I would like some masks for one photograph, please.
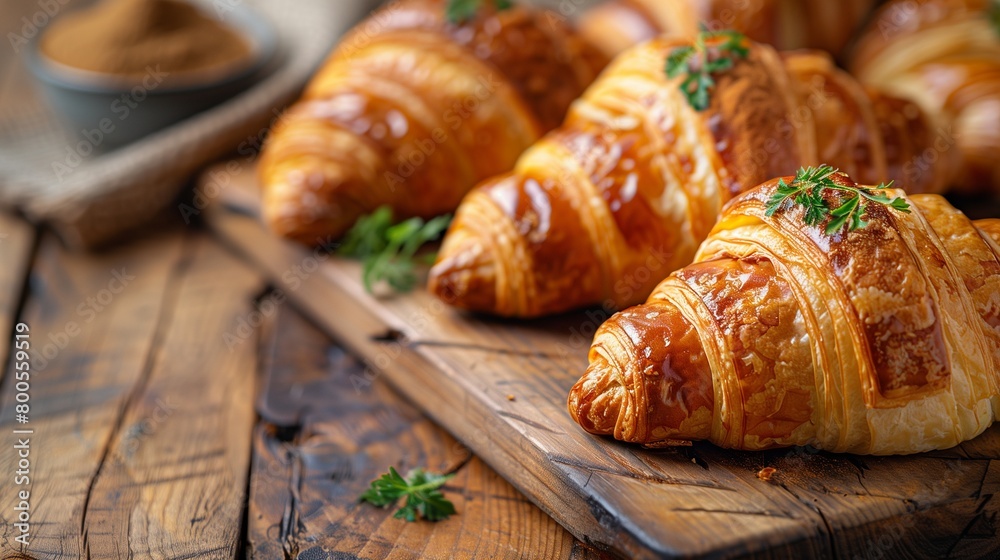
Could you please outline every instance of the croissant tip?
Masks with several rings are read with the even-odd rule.
[[[581,391],[578,390],[579,384],[578,381],[570,391],[567,398],[567,410],[575,422],[580,423],[580,417],[578,413],[581,401]]]
[[[279,170],[270,173],[261,179],[263,196],[262,212],[264,221],[273,233],[308,246],[327,246],[344,235],[360,217],[373,210],[347,194],[360,187],[342,177],[331,177],[318,173],[284,173]]]
[[[613,382],[614,378],[607,370],[608,365],[603,359],[591,363],[586,372],[570,391],[567,402],[568,411],[575,421],[587,432],[597,435],[615,435],[622,402],[620,386]]]
[[[269,229],[275,234],[283,238],[291,240],[303,245],[311,247],[329,246],[334,241],[342,237],[348,228],[341,224],[326,221],[318,222],[307,222],[292,216],[265,216],[265,221]]]
[[[496,282],[492,252],[482,243],[473,243],[469,239],[456,247],[445,246],[438,260],[429,273],[428,290],[443,301],[453,306],[473,311],[497,313]]]

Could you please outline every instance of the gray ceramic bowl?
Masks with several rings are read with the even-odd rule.
[[[243,35],[251,44],[251,61],[211,81],[198,80],[196,76],[173,77],[169,80],[153,71],[142,78],[139,85],[124,85],[113,76],[70,68],[48,59],[37,50],[41,40],[35,40],[26,53],[27,65],[37,80],[47,101],[65,120],[78,136],[89,141],[97,151],[104,152],[117,148],[178,122],[235,96],[261,78],[277,49],[277,38],[269,22],[242,4],[224,15],[224,21]]]

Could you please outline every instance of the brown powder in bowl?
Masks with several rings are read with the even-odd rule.
[[[133,78],[147,74],[149,66],[170,74],[225,72],[249,60],[251,48],[247,40],[226,25],[205,15],[193,5],[179,0],[103,0],[91,8],[67,15],[57,20],[43,36],[40,44],[41,52],[51,60],[78,69]]]

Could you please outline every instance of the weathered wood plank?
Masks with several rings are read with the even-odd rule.
[[[249,516],[249,548],[253,558],[295,557],[312,558],[350,557],[371,558],[591,558],[594,552],[575,542],[571,536],[465,448],[378,380],[368,381],[364,366],[332,345],[328,338],[291,310],[276,310],[266,353],[263,388],[258,407],[262,422],[256,433]],[[391,465],[403,471],[418,467],[457,474],[444,488],[445,495],[455,503],[459,515],[438,523],[408,523],[392,518],[391,511],[356,502],[368,483]]]
[[[0,433],[9,438],[12,428],[33,428],[30,445],[30,511],[32,520],[29,551],[36,558],[76,557],[84,555],[83,519],[90,485],[99,468],[128,397],[142,378],[162,312],[171,298],[167,280],[181,259],[182,239],[176,235],[143,241],[109,254],[84,256],[67,252],[52,235],[43,237],[31,273],[30,293],[21,319],[31,328],[30,423],[14,424],[13,375],[5,376],[0,413]],[[0,508],[0,552],[21,551],[12,522],[12,506]],[[0,469],[12,475],[17,457],[9,439],[0,446]],[[0,487],[0,504],[13,504],[16,491],[29,489],[6,481]]]
[[[107,558],[235,558],[240,551],[254,413],[256,345],[253,333],[246,335],[247,344],[232,344],[232,338],[251,314],[253,298],[263,290],[261,278],[212,240],[200,235],[195,237],[188,262],[175,277],[177,298],[164,327],[146,379],[128,403],[120,427],[92,489],[83,526],[83,538],[88,556]]]
[[[993,459],[944,458],[931,453],[909,457],[862,457],[812,453],[799,449],[762,454],[768,465],[778,469],[772,481],[804,503],[810,503],[823,513],[832,535],[831,546],[837,557],[871,559],[884,557],[903,558],[996,558],[998,549],[998,537],[995,526],[1000,506],[991,499],[1000,486],[1000,473]],[[996,438],[997,429],[988,431],[987,439]]]
[[[991,466],[1000,451],[997,426],[978,439],[946,452],[907,457],[863,458],[795,450],[770,453],[738,453],[706,444],[666,451],[645,450],[584,434],[565,412],[566,393],[584,369],[590,338],[605,315],[598,310],[533,322],[499,321],[455,312],[421,291],[399,297],[375,297],[363,291],[357,264],[324,258],[270,237],[254,219],[253,197],[232,197],[243,213],[228,213],[218,208],[209,217],[210,226],[243,250],[286,289],[288,297],[407,396],[576,535],[631,557],[679,556],[784,558],[788,557],[897,555],[916,559],[961,551],[978,557],[1000,553],[992,494],[1000,485],[1000,469]],[[779,469],[771,482],[758,479],[757,472],[767,465]]]
[[[421,293],[375,302],[356,281],[360,271],[355,263],[337,262],[333,266],[314,268],[312,274],[287,275],[288,271],[306,270],[301,263],[315,258],[267,236],[252,217],[210,214],[209,224],[232,242],[241,244],[276,281],[285,280],[286,295],[366,361],[368,377],[385,374],[399,389],[579,538],[631,557],[699,554],[716,547],[745,548],[751,540],[754,552],[790,541],[794,554],[818,554],[829,549],[822,520],[810,506],[757,480],[753,470],[716,470],[707,478],[703,468],[675,455],[659,463],[655,454],[591,437],[575,427],[564,411],[565,393],[585,363],[586,345],[568,343],[566,333],[578,328],[581,317],[571,316],[526,325],[459,318],[441,303]],[[721,514],[692,512],[671,516],[670,547],[665,547],[660,527],[652,518],[695,507],[729,514],[725,533],[707,519]],[[385,339],[386,332],[403,333],[401,340]]]

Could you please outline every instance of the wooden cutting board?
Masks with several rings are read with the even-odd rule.
[[[980,437],[951,450],[906,457],[868,457],[827,454],[804,448],[757,453],[733,452],[709,444],[655,451],[592,436],[578,428],[566,411],[566,393],[585,368],[590,338],[605,315],[596,309],[550,319],[525,322],[497,320],[455,311],[419,289],[411,294],[373,296],[361,284],[359,265],[274,238],[259,222],[253,172],[243,161],[206,172],[191,204],[181,212],[203,214],[209,226],[270,276],[285,298],[260,304],[260,315],[267,315],[286,298],[359,355],[370,366],[341,389],[348,394],[383,374],[407,396],[580,539],[626,557],[763,558],[834,557],[872,559],[886,558],[995,557],[1000,551],[997,530],[1000,482],[1000,428],[994,427]],[[768,482],[757,477],[763,467],[777,469]]]

